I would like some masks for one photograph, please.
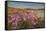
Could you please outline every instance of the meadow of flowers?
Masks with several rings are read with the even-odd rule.
[[[15,8],[14,9],[8,9],[8,26],[7,27],[8,27],[8,29],[30,29],[30,28],[41,28],[44,27],[44,19],[43,20],[41,20],[42,17],[39,16],[37,16],[39,14],[33,10],[15,9]],[[10,10],[12,10],[10,11]],[[43,17],[44,17],[44,16]]]

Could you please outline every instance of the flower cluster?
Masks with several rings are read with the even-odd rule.
[[[35,13],[33,12],[28,12],[21,14],[17,12],[17,13],[11,16],[9,17],[11,17],[10,21],[7,22],[12,23],[13,26],[17,26],[18,22],[23,21],[27,21],[27,20],[32,22],[33,25],[36,25],[37,17]]]

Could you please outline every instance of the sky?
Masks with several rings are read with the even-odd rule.
[[[8,4],[8,7],[20,8],[28,8],[39,9],[44,8],[44,4],[40,3],[28,3],[24,2],[26,3],[22,2],[10,2],[10,1],[6,4]]]

